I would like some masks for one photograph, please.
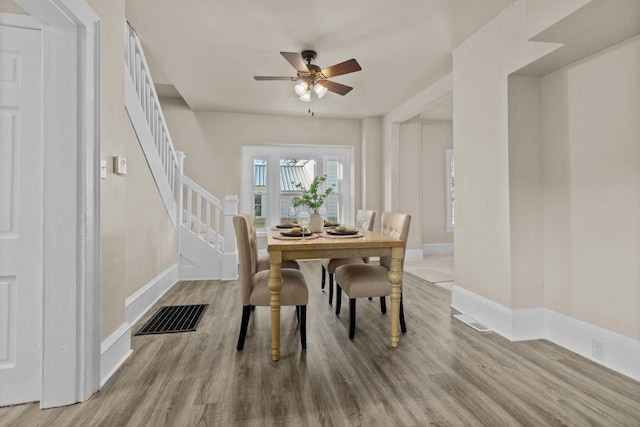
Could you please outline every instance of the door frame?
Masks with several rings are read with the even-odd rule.
[[[100,19],[84,0],[15,0],[15,2],[41,23],[43,38],[43,125],[44,163],[44,278],[42,357],[42,385],[40,407],[45,408],[66,405],[86,400],[100,388],[100,249],[101,245],[100,222]]]

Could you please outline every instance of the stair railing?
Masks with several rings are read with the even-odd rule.
[[[179,186],[179,173],[177,156],[171,138],[149,70],[139,37],[127,21],[126,26],[126,42],[125,63],[126,69],[133,83],[139,104],[143,112],[157,152],[162,172],[175,201],[177,202],[177,190]],[[154,176],[157,181],[158,177],[154,170]]]
[[[220,250],[225,239],[219,234],[220,226],[220,218],[224,211],[224,206],[222,202],[213,196],[192,180],[183,175],[183,211],[182,222],[185,227],[197,236]]]

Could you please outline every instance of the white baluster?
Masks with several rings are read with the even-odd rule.
[[[206,239],[207,243],[211,242],[211,203],[207,201],[206,204]],[[217,231],[217,226],[216,229]]]
[[[215,240],[215,247],[219,249],[222,249],[221,245],[220,230],[220,219],[221,213],[220,209],[216,209],[215,212],[215,233],[216,231]]]
[[[141,96],[140,85],[140,71],[141,67],[140,66],[141,60],[140,55],[136,48],[135,55],[135,59],[134,76],[135,74],[134,80],[136,91],[137,92],[139,97]]]
[[[191,187],[189,185],[187,188],[187,221],[188,229],[192,231],[192,195],[193,191]]]
[[[202,208],[201,204],[202,198],[200,193],[197,193],[197,202],[196,206],[197,212],[197,218],[196,216],[197,222],[197,233],[198,237],[201,237],[201,233],[202,215]]]

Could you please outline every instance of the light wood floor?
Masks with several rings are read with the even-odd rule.
[[[348,304],[343,304],[343,314],[336,318],[319,284],[320,263],[302,262],[310,288],[308,315],[308,350],[301,352],[294,308],[283,308],[281,358],[276,364],[270,361],[269,308],[256,308],[243,353],[235,350],[241,314],[237,282],[184,282],[175,286],[163,299],[160,304],[210,303],[197,332],[133,337],[134,354],[99,393],[83,404],[42,411],[34,404],[0,409],[0,426],[170,426],[303,425],[459,426],[569,425],[640,426],[640,384],[545,341],[512,343],[494,334],[480,334],[451,317],[450,293],[406,273],[404,295],[408,333],[402,337],[398,349],[389,348],[389,318],[380,314],[378,301],[359,300],[355,341],[348,340]]]

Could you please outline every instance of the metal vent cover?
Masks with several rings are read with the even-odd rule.
[[[475,330],[479,332],[491,332],[492,330],[486,326],[482,324],[470,316],[462,314],[457,314],[459,315],[454,315],[452,316],[456,318],[471,327]]]
[[[198,324],[208,304],[199,304],[197,305],[162,306],[154,316],[141,327],[135,335],[157,334],[168,333],[188,332],[195,331]]]

